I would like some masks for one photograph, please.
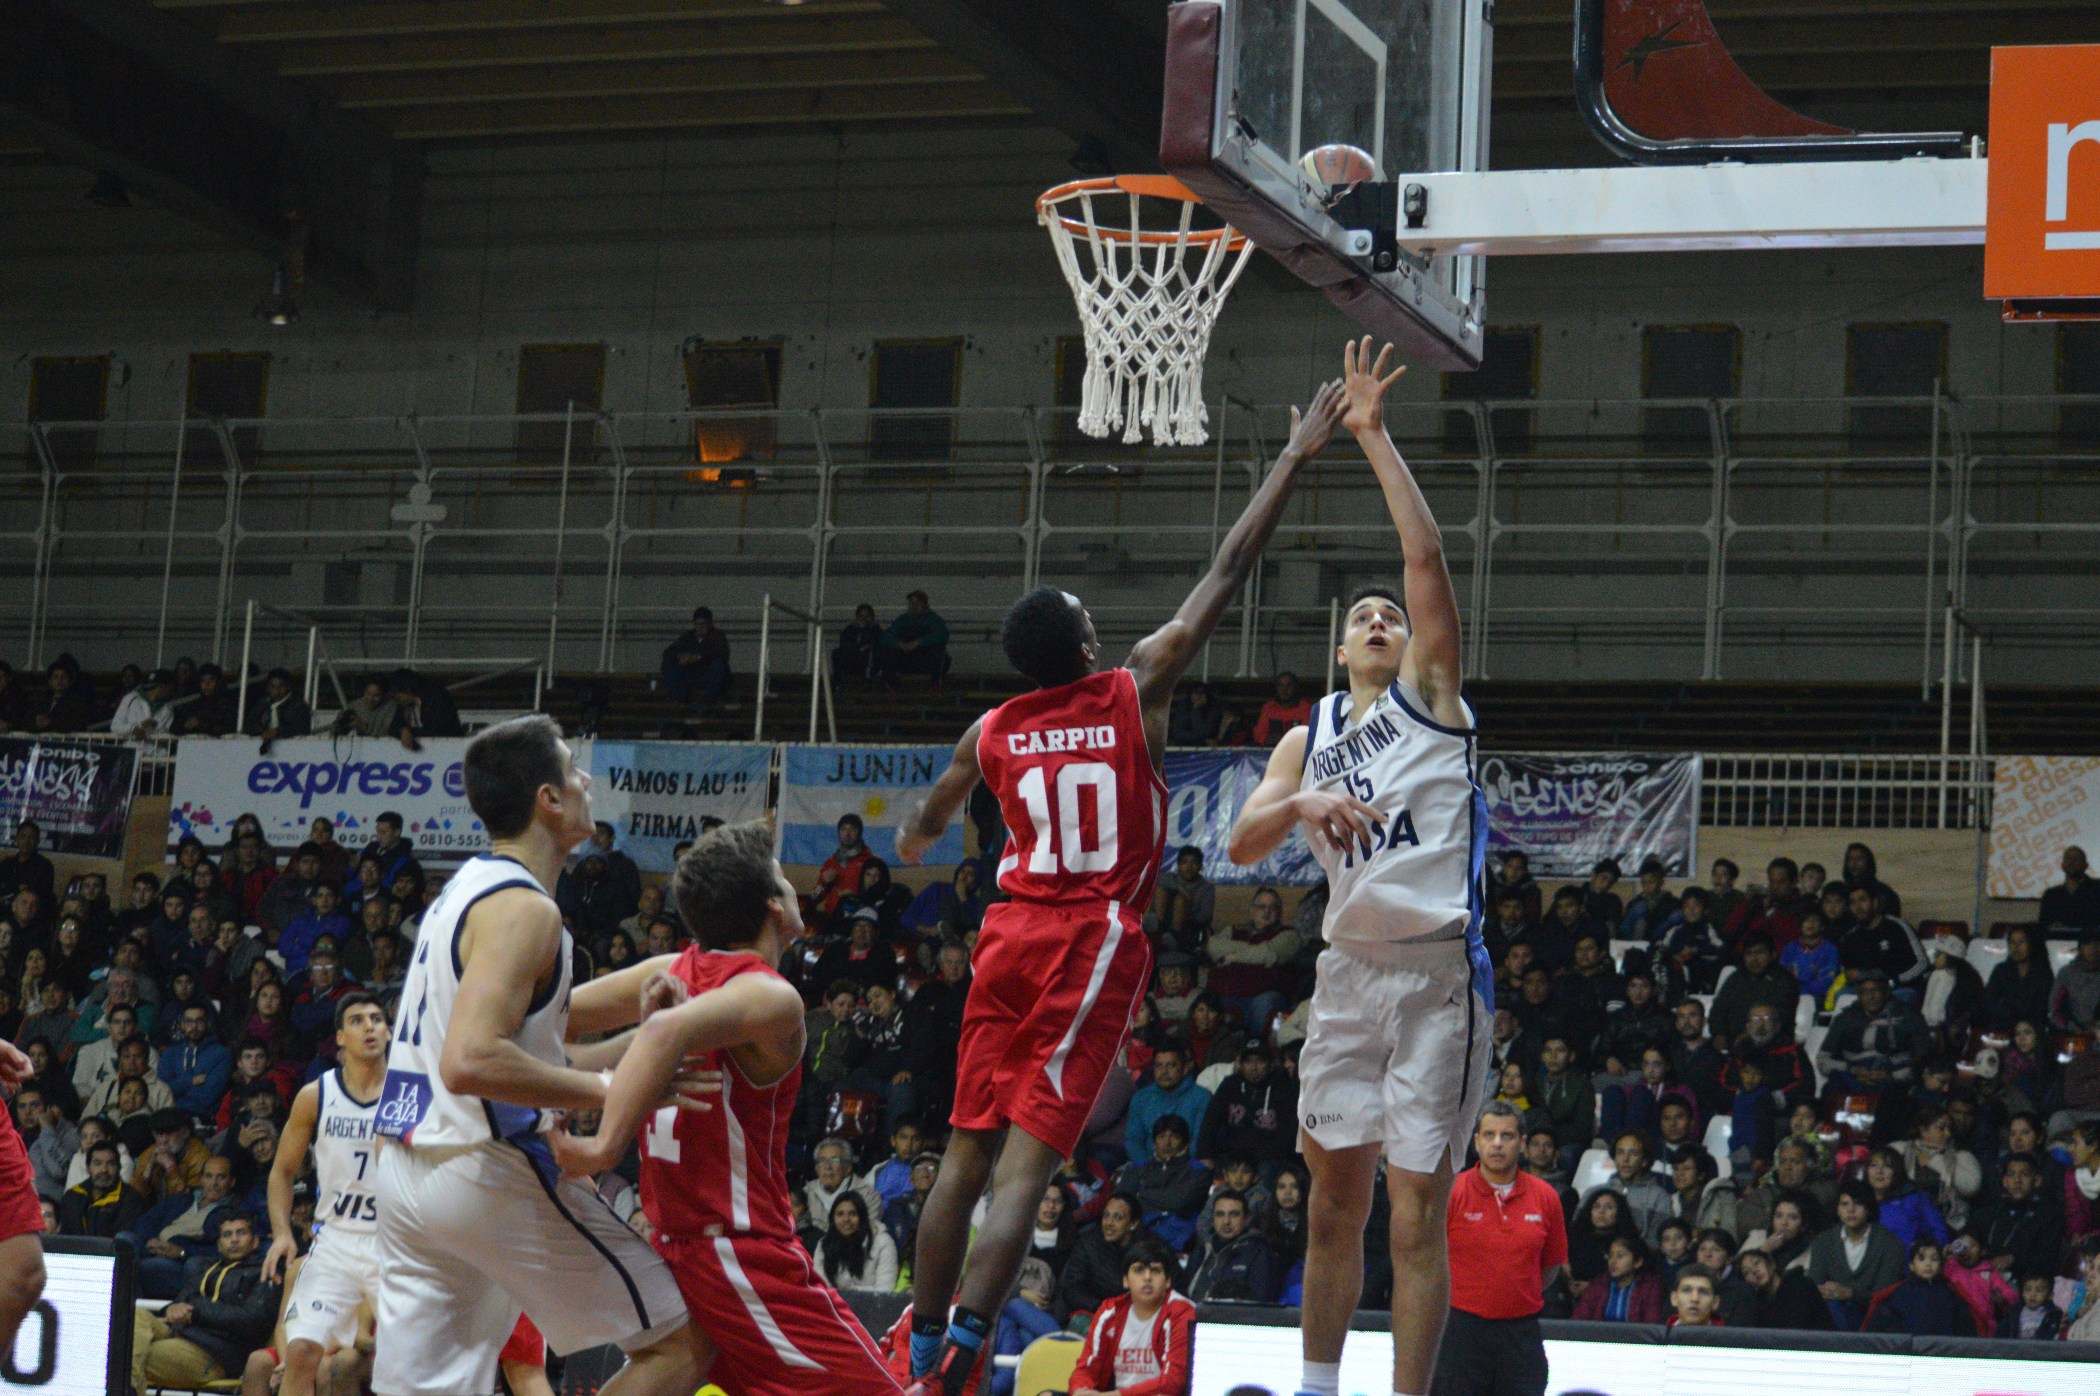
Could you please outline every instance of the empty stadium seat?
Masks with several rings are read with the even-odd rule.
[[[1793,1035],[1796,1041],[1805,1041],[1807,1035],[1815,1024],[1817,1001],[1814,995],[1803,993],[1798,998]]]
[[[1051,1333],[1035,1340],[1022,1352],[1013,1390],[1015,1396],[1060,1396],[1069,1391],[1072,1375],[1085,1344],[1078,1335],[1067,1333]]]
[[[1736,971],[1736,965],[1730,964],[1723,966],[1717,978],[1715,988],[1715,995],[1724,986]],[[1710,1010],[1712,996],[1701,996]]]
[[[1613,939],[1609,943],[1609,955],[1617,972],[1625,973],[1624,958],[1630,950],[1647,948],[1647,943],[1642,941]]]
[[[2004,939],[1979,939],[1970,941],[1966,954],[1967,961],[1987,980],[1998,964],[2003,963],[2008,955],[2007,944]]]
[[[2047,943],[2049,961],[2052,972],[2060,974],[2063,970],[2077,955],[2077,945],[2076,941],[2054,940]]]
[[[1704,1138],[1704,1147],[1716,1163],[1720,1179],[1729,1179],[1733,1172],[1733,1164],[1730,1152],[1733,1120],[1728,1114],[1717,1114],[1708,1124]]]
[[[1822,1086],[1820,1070],[1815,1065],[1817,1056],[1830,1030],[1828,1025],[1819,1024],[1810,1028],[1802,1040],[1803,1052],[1810,1070],[1816,1074],[1819,1091]]]
[[[1615,1170],[1609,1151],[1602,1148],[1593,1147],[1586,1150],[1579,1160],[1571,1181],[1571,1187],[1579,1198],[1595,1187],[1603,1183]]]

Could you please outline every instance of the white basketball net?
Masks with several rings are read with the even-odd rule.
[[[1142,193],[1092,180],[1044,195],[1038,217],[1047,228],[1082,318],[1087,359],[1078,424],[1089,436],[1108,437],[1120,426],[1125,442],[1139,442],[1148,427],[1155,445],[1195,446],[1207,440],[1207,410],[1202,393],[1202,369],[1215,319],[1255,246],[1229,229],[1191,229],[1195,200],[1181,200],[1177,229],[1148,231],[1140,227]],[[1097,216],[1097,206],[1122,216],[1106,226]]]

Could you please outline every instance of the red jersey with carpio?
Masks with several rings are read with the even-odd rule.
[[[985,715],[976,751],[982,776],[999,801],[1010,836],[996,876],[999,887],[1016,901],[1044,904],[1114,901],[1140,916],[1149,905],[1164,853],[1167,792],[1147,744],[1136,681],[1130,670],[1115,667],[1064,685],[1023,693]]]

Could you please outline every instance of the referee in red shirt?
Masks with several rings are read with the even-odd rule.
[[[1447,1213],[1451,1305],[1431,1389],[1432,1396],[1542,1396],[1548,1382],[1548,1365],[1538,1318],[1544,1286],[1568,1258],[1565,1223],[1557,1193],[1549,1183],[1519,1170],[1523,1133],[1519,1112],[1507,1102],[1493,1101],[1482,1108],[1474,1140],[1479,1162],[1455,1177]]]

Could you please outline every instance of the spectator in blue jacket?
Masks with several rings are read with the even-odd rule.
[[[1798,938],[1784,947],[1779,956],[1781,966],[1793,973],[1803,994],[1811,996],[1820,1004],[1828,993],[1840,970],[1840,959],[1836,946],[1827,936],[1827,925],[1821,911],[1810,911],[1802,917]]]
[[[204,1166],[197,1189],[190,1192],[175,1192],[150,1208],[122,1235],[139,1253],[138,1283],[141,1296],[150,1299],[173,1299],[179,1291],[188,1262],[212,1257],[215,1252],[220,1212],[238,1205],[234,1198],[235,1172],[231,1159],[215,1155]]]
[[[1016,1295],[1008,1301],[1002,1312],[993,1349],[995,1357],[1018,1356],[1032,1343],[1045,1335],[1062,1331],[1051,1306],[1056,1284],[1049,1265],[1039,1258],[1031,1257],[1022,1262]],[[994,1363],[989,1388],[991,1396],[1013,1396],[1018,1373],[1017,1367],[1001,1367]]]
[[[1168,1040],[1157,1047],[1152,1063],[1153,1081],[1132,1094],[1126,1118],[1125,1143],[1129,1161],[1134,1164],[1149,1162],[1153,1155],[1154,1126],[1163,1116],[1174,1115],[1186,1121],[1202,1121],[1210,1103],[1212,1093],[1198,1085],[1189,1073],[1189,1049],[1178,1040]]]
[[[1879,1208],[1877,1221],[1909,1249],[1922,1240],[1929,1240],[1943,1247],[1950,1238],[1950,1232],[1939,1209],[1929,1196],[1912,1184],[1903,1157],[1892,1148],[1882,1147],[1872,1150],[1865,1171],[1865,1180],[1874,1191]]]
[[[159,1056],[158,1074],[173,1096],[176,1107],[196,1118],[213,1117],[230,1081],[233,1063],[230,1051],[213,1037],[211,1011],[200,1003],[193,1003],[182,1010],[179,1039]]]
[[[354,929],[350,918],[340,910],[340,895],[334,886],[325,882],[315,882],[309,893],[310,909],[292,919],[280,936],[277,948],[284,961],[284,975],[287,980],[293,979],[306,969],[316,942],[323,935],[332,936],[338,946],[348,941]]]

